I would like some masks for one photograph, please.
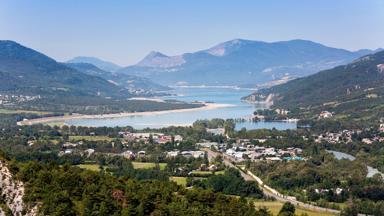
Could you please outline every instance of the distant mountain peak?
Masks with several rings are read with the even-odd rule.
[[[0,41],[0,72],[0,91],[5,90],[12,92],[20,92],[31,95],[42,94],[46,96],[63,93],[74,96],[77,95],[99,96],[108,97],[122,97],[131,96],[127,90],[115,86],[100,77],[84,74],[41,53],[12,41]]]
[[[301,43],[314,44],[318,44],[324,46],[324,45],[317,42],[311,41],[313,40],[301,39],[291,39],[293,40],[281,41],[282,42],[287,42],[291,43],[294,42]]]
[[[331,68],[339,65],[348,63],[357,58],[373,52],[368,50],[360,52],[353,52],[343,49],[329,47],[313,41],[297,39],[286,41],[269,42],[241,39],[233,39],[196,52],[186,53],[175,56],[170,56],[157,52],[151,52],[137,64],[119,70],[119,72],[134,75],[142,76],[153,79],[160,83],[168,85],[179,82],[186,82],[190,84],[229,85],[238,84],[240,85],[253,83],[258,84],[289,79],[306,76],[322,70]]]
[[[315,74],[303,78],[290,81],[284,84],[279,85],[266,89],[261,89],[254,94],[248,99],[262,98],[267,95],[275,95],[273,99],[274,105],[278,107],[295,107],[299,106],[304,107],[311,107],[314,109],[321,107],[327,107],[333,109],[338,109],[340,112],[343,109],[356,112],[356,109],[372,109],[373,104],[382,105],[382,96],[384,93],[382,86],[384,79],[383,73],[384,69],[384,51],[360,57],[348,64],[321,71]],[[375,94],[377,97],[370,98],[370,94]],[[337,103],[339,106],[332,106]],[[339,104],[349,104],[343,106]],[[348,108],[353,106],[353,109]]]
[[[148,55],[143,58],[138,64],[137,62],[137,66],[146,67],[151,67],[168,68],[177,66],[181,65],[185,63],[185,61],[182,56],[168,56],[162,53],[155,51],[151,51]]]
[[[106,71],[113,72],[114,72],[120,69],[122,67],[118,65],[117,64],[94,57],[82,56],[77,56],[72,59],[67,61],[67,63],[86,63],[94,65],[99,68]]]
[[[245,45],[250,43],[257,42],[259,41],[254,41],[243,39],[235,38],[237,39],[234,39],[223,43],[225,44],[233,46]]]
[[[20,44],[14,41],[10,40],[0,40],[0,43],[3,43],[1,44],[9,46],[14,45],[18,45],[22,46]]]
[[[219,44],[213,47],[203,51],[204,52],[210,54],[214,56],[224,56],[236,50],[242,48],[240,47],[246,46],[250,44],[256,44],[261,43],[259,44],[263,44],[266,42],[254,41],[243,39],[232,39],[234,40],[227,41]]]
[[[144,58],[149,58],[164,57],[170,57],[160,52],[156,51],[152,51]]]
[[[147,92],[169,90],[169,88],[155,83],[148,79],[131,75],[121,74],[116,72],[112,73],[105,71],[99,68],[94,65],[87,63],[66,63],[66,65],[80,72],[90,75],[97,76],[106,80],[116,86],[120,86],[129,89],[130,92],[143,91],[149,91]]]
[[[0,40],[0,58],[11,57],[11,58],[20,59],[27,59],[33,64],[37,64],[41,63],[45,65],[45,66],[49,64],[55,63],[57,62],[53,59],[45,55],[34,50],[24,46],[14,41],[8,40]]]

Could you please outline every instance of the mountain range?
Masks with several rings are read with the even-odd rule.
[[[363,113],[369,113],[364,118],[377,118],[383,114],[382,104],[384,103],[384,50],[373,54],[367,55],[357,59],[349,64],[336,67],[332,69],[322,71],[310,76],[293,80],[283,84],[260,90],[244,99],[256,101],[265,101],[267,98],[269,102],[273,102],[273,106],[291,109],[300,108],[309,110],[313,109],[318,111],[325,110],[335,111],[337,113],[341,112],[350,114],[359,115]],[[376,114],[381,111],[381,115]]]
[[[41,95],[64,95],[114,97],[112,98],[129,97],[135,95],[151,95],[158,91],[170,90],[169,88],[155,83],[146,78],[106,71],[88,63],[61,63],[43,54],[12,41],[0,41],[0,91],[5,91],[9,93],[14,93],[32,95],[40,94]],[[76,58],[78,61],[87,60],[91,61],[106,68],[111,68],[115,64],[88,57]]]
[[[366,50],[361,50],[354,52],[328,47],[311,41],[301,40],[286,41],[269,43],[265,42],[236,39],[218,45],[211,48],[193,53],[188,53],[177,56],[168,56],[158,52],[152,52],[141,61],[135,65],[122,68],[115,64],[92,57],[77,57],[65,63],[61,63],[43,54],[12,41],[0,41],[0,91],[8,91],[20,93],[85,95],[107,97],[128,97],[133,95],[157,91],[169,90],[169,88],[151,81],[151,80],[168,85],[182,84],[231,85],[261,85],[265,83],[275,83],[309,75],[321,70],[348,63],[357,58],[378,51]]]
[[[131,95],[126,89],[97,76],[93,76],[83,73],[56,61],[50,57],[12,41],[0,41],[0,91],[14,92],[24,94],[41,94],[54,95],[58,94],[77,95],[99,96],[106,97],[123,97]]]
[[[99,68],[92,64],[86,63],[65,63],[67,66],[89,75],[100,77],[116,85],[121,86],[128,89],[130,92],[139,94],[150,93],[154,94],[155,92],[162,91],[166,91],[171,89],[165,86],[160,85],[151,81],[150,79],[131,75],[106,71]]]
[[[122,67],[114,63],[107,61],[99,59],[100,58],[93,57],[77,56],[79,57],[74,57],[74,58],[67,61],[66,63],[86,63],[91,64],[105,71],[114,72],[122,68]]]
[[[151,52],[143,59],[135,65],[122,68],[117,71],[120,73],[141,76],[153,79],[162,84],[169,85],[181,84],[194,85],[241,85],[254,84],[258,85],[270,82],[276,82],[282,80],[289,80],[294,78],[306,76],[322,70],[332,68],[339,65],[348,63],[356,58],[379,51],[377,50],[361,50],[354,52],[325,46],[321,44],[305,40],[294,40],[268,43],[267,42],[237,39],[225,42],[208,49],[192,53],[187,53],[175,56],[168,56],[159,52]]]
[[[193,108],[203,106],[200,104],[194,104],[175,101],[161,101],[127,100],[129,98],[136,96],[151,96],[159,94],[155,90],[167,88],[154,83],[145,78],[105,71],[91,64],[85,63],[61,63],[41,53],[12,41],[0,40],[0,107],[3,109],[11,109],[53,112],[53,115],[67,113],[98,114],[129,112],[152,111],[189,108]]]

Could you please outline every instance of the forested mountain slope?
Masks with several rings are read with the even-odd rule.
[[[79,71],[89,75],[96,76],[100,77],[110,82],[119,86],[127,88],[132,93],[139,91],[150,91],[148,92],[161,91],[170,90],[170,87],[163,86],[153,82],[149,79],[141,77],[119,73],[107,71],[103,70],[92,64],[86,63],[66,63],[66,65]]]
[[[301,108],[303,113],[306,110],[329,110],[338,114],[342,113],[350,115],[363,115],[367,118],[379,118],[379,114],[384,112],[384,51],[369,55],[360,58],[347,65],[339,66],[332,69],[326,70],[304,78],[300,78],[289,82],[266,89],[262,89],[244,99],[256,101],[262,101],[268,99],[273,102],[273,107],[281,107],[289,109]]]
[[[97,96],[112,97],[124,97],[129,95],[127,90],[96,76],[87,75],[65,65],[57,62],[51,58],[43,54],[12,41],[0,41],[0,91],[4,91],[25,94],[45,94],[52,95],[56,94]]]
[[[77,56],[77,57],[71,59],[66,62],[67,63],[86,63],[94,65],[99,68],[103,70],[108,71],[114,72],[121,68],[122,67],[114,63],[107,61],[94,57],[81,56]]]

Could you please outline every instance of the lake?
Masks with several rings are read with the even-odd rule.
[[[188,112],[168,113],[164,114],[140,116],[141,115],[117,118],[101,119],[78,119],[66,121],[67,124],[78,126],[107,126],[111,127],[120,126],[131,126],[137,129],[150,128],[158,128],[176,125],[190,125],[197,120],[218,118],[225,119],[235,119],[245,117],[251,115],[256,109],[265,108],[261,105],[257,105],[241,102],[241,98],[252,93],[253,89],[247,89],[223,87],[175,87],[171,92],[173,96],[162,97],[159,99],[173,99],[190,102],[197,101],[214,102],[220,104],[230,104],[235,106],[209,110],[201,110]],[[236,129],[246,128],[247,129],[257,129],[266,128],[270,129],[275,128],[280,130],[291,129],[296,129],[296,122],[247,122],[236,123]]]

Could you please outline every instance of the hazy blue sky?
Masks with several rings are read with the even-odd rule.
[[[140,0],[135,1],[103,0],[0,0],[0,39],[7,39],[14,40],[62,61],[78,55],[95,56],[124,65],[134,64],[152,50],[157,50],[169,55],[173,55],[207,48],[224,41],[236,38],[242,38],[255,40],[272,41],[295,39],[307,39],[323,43],[330,46],[354,50],[362,48],[371,48],[384,47],[384,0],[243,0]]]

